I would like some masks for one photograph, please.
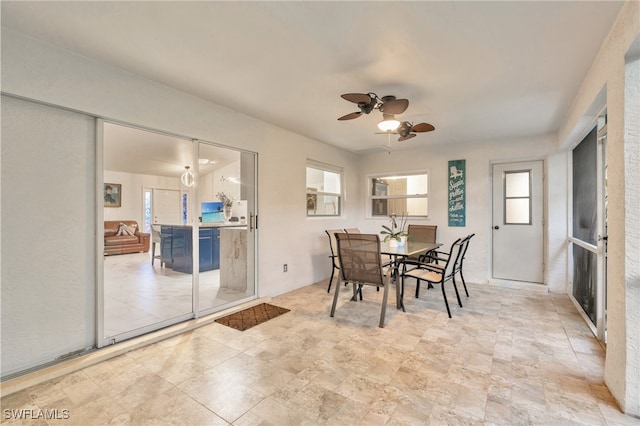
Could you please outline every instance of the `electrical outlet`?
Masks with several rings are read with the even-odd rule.
[[[288,266],[287,264],[283,264],[283,272],[287,273],[286,272],[288,271]]]

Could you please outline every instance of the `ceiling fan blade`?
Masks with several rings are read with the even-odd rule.
[[[362,113],[363,112],[359,111],[357,112],[353,112],[345,115],[337,119],[342,121],[345,120],[349,120],[354,119],[359,117]]]
[[[367,94],[355,93],[350,93],[346,94],[342,94],[341,97],[346,100],[351,102],[360,104],[361,103],[367,104],[371,102],[371,96]]]
[[[395,99],[383,103],[380,109],[383,113],[395,115],[396,114],[401,114],[408,108],[409,102],[407,99]]]
[[[400,141],[404,141],[412,138],[416,136],[415,134],[411,133],[405,136],[399,136],[401,137],[397,140]]]
[[[411,131],[414,132],[427,132],[435,130],[435,128],[433,125],[426,123],[419,123],[413,126],[412,125]]]

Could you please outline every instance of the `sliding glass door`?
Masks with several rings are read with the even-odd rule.
[[[99,285],[98,298],[98,346],[104,346],[229,307],[256,298],[255,273],[255,174],[256,158],[254,154],[202,142],[100,121],[103,127],[102,155],[98,162],[104,165],[98,174],[100,196],[99,223],[100,244],[98,266]],[[230,209],[224,209],[221,201],[222,193],[230,199]]]
[[[102,180],[106,197],[108,187],[117,188],[117,203],[105,203],[102,207],[103,238],[104,244],[101,262],[102,270],[102,326],[99,332],[99,346],[114,343],[189,319],[194,318],[193,301],[193,275],[188,268],[174,268],[171,257],[186,249],[184,241],[168,251],[163,252],[156,230],[173,226],[183,226],[182,194],[191,190],[182,183],[180,176],[186,166],[193,167],[192,154],[193,141],[111,123],[104,123]]]
[[[196,211],[198,215],[199,238],[198,310],[199,314],[205,314],[220,310],[254,298],[256,294],[254,268],[255,260],[255,230],[253,223],[255,208],[255,154],[233,150],[206,143],[201,141],[198,145],[198,178]]]
[[[606,139],[606,116],[603,115],[598,126],[594,127],[584,139],[572,151],[572,233],[569,239],[571,243],[572,281],[571,294],[576,304],[580,306],[585,317],[599,340],[606,342],[606,260],[607,236]]]

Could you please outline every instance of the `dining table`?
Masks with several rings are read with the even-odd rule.
[[[401,245],[390,245],[390,241],[380,241],[380,250],[382,255],[388,255],[391,260],[389,267],[392,268],[392,277],[395,277],[396,282],[396,286],[400,286],[399,280],[400,276],[399,271],[400,264],[404,258],[415,255],[424,254],[432,250],[434,250],[442,246],[442,243],[435,242],[433,243],[428,242],[408,241]],[[403,302],[404,290],[403,285],[399,292],[397,291],[398,296],[397,299],[397,308],[406,311]]]

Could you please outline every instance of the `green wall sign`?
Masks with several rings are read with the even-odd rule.
[[[466,226],[466,179],[465,160],[452,160],[448,162],[448,225],[451,227],[462,227]]]

